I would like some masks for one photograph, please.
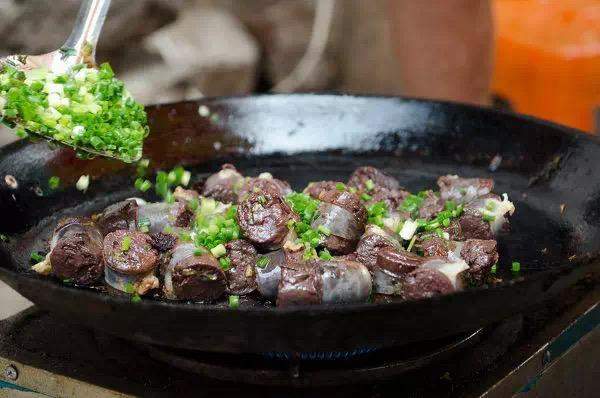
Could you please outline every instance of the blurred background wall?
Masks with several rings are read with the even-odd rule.
[[[136,98],[147,104],[209,96],[275,91],[336,91],[409,95],[490,104],[494,95],[497,103],[510,106],[517,111],[532,114],[590,131],[594,130],[593,110],[600,104],[600,0],[206,0],[113,0],[97,53],[98,61],[109,60]],[[0,0],[0,55],[15,53],[40,53],[57,48],[68,35],[79,4],[78,0]],[[10,135],[0,132],[0,140],[6,141]]]

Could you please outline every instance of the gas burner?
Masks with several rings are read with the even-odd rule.
[[[476,349],[477,345],[484,345],[491,339],[496,347],[492,356],[479,365],[487,365],[496,359],[513,343],[521,329],[521,317],[484,329],[479,329],[471,332],[434,341],[421,342],[406,346],[384,349],[361,348],[347,352],[285,353],[241,354],[222,354],[179,350],[157,346],[145,346],[150,356],[173,367],[216,380],[266,386],[289,386],[302,387],[329,386],[385,380],[396,377],[409,371],[440,363],[470,347]],[[477,355],[478,362],[482,362],[481,356]],[[489,352],[489,346],[484,349]]]

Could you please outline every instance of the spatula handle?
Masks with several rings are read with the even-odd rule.
[[[81,53],[86,47],[86,51],[92,51],[85,55],[94,60],[95,51],[99,36],[109,8],[111,0],[83,0],[78,13],[73,30],[63,46],[67,48],[73,48],[77,53]]]

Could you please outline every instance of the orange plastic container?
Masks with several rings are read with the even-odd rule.
[[[493,83],[494,92],[509,100],[516,111],[540,117],[588,131],[594,131],[594,112],[600,113],[600,0],[494,0],[494,16],[496,28],[496,56]]]

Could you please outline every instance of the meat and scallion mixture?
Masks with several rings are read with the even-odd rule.
[[[33,267],[35,271],[78,286],[105,286],[109,293],[131,295],[132,301],[139,301],[144,296],[183,301],[208,303],[226,299],[231,307],[238,307],[241,297],[250,297],[283,306],[352,303],[393,300],[412,300],[450,293],[488,282],[498,260],[497,236],[508,230],[509,220],[515,209],[506,194],[493,193],[494,180],[447,175],[437,178],[437,189],[412,193],[405,190],[397,179],[373,167],[358,167],[347,181],[314,181],[301,192],[294,192],[289,184],[266,173],[253,177],[243,176],[233,165],[225,164],[222,169],[190,190],[190,173],[179,167],[170,173],[158,172],[154,189],[165,201],[152,203],[136,198],[116,203],[89,217],[64,219],[56,226],[45,258]],[[140,178],[135,185],[145,192],[154,184]]]

